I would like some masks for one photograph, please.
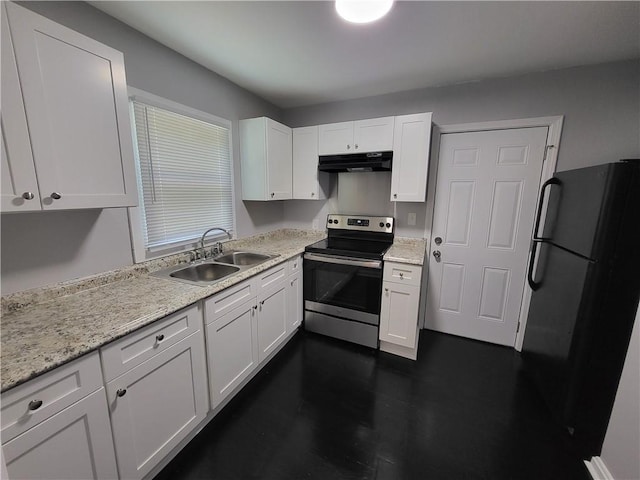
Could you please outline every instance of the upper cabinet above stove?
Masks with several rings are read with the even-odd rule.
[[[394,117],[383,117],[379,118],[320,125],[319,132],[318,151],[319,155],[326,155],[388,151],[392,150],[393,146],[394,126]]]
[[[260,201],[294,199],[321,200],[330,196],[332,174],[318,171],[318,157],[324,155],[344,155],[386,151],[393,151],[391,174],[391,201],[404,202],[425,202],[431,137],[432,112],[302,127],[292,129],[266,117],[240,120],[240,147],[243,200],[256,200]]]

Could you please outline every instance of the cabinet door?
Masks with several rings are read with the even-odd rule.
[[[298,272],[289,276],[288,283],[288,298],[287,300],[289,309],[287,321],[288,327],[288,332],[290,333],[300,326],[303,318],[303,282],[302,271],[298,271]]]
[[[380,340],[406,347],[411,348],[415,346],[416,339],[419,301],[419,287],[389,282],[384,282],[383,287],[381,307],[380,330]]]
[[[395,129],[393,147],[394,152],[391,185],[391,201],[425,202],[431,133],[431,113],[416,114],[395,117]]]
[[[350,153],[354,152],[353,144],[354,136],[354,122],[343,122],[339,123],[320,125],[318,129],[319,138],[318,143],[319,155],[326,155]]]
[[[283,281],[265,290],[258,297],[258,335],[259,357],[260,362],[264,361],[285,339],[287,332],[287,282]]]
[[[290,128],[268,118],[266,125],[267,131],[267,192],[270,200],[292,199],[292,134]]]
[[[380,118],[362,120],[354,122],[354,148],[356,152],[389,151],[393,150],[394,124],[394,117],[384,117]]]
[[[314,200],[327,198],[324,191],[320,186],[319,181],[319,176],[323,173],[318,171],[318,126],[293,128],[293,199],[309,199]]]
[[[43,208],[48,209],[95,208],[136,205],[137,201],[131,130],[129,116],[123,55],[117,51],[12,3],[7,3],[7,9],[10,29],[19,73]]]
[[[76,479],[80,480],[93,479],[114,479],[118,476],[104,387],[96,391],[3,445],[3,453],[9,475],[13,479]]]
[[[119,470],[121,479],[141,479],[204,419],[208,410],[208,401],[206,371],[202,330],[200,330],[107,384],[107,397],[109,404]]]
[[[243,305],[224,315],[206,327],[207,353],[209,372],[211,406],[212,410],[225,398],[235,390],[258,366],[258,349],[256,303],[255,298]]]
[[[40,199],[33,160],[26,118],[22,101],[22,94],[6,15],[2,11],[1,28],[1,62],[2,110],[0,114],[2,143],[1,148],[1,195],[0,211],[4,212],[41,210]]]

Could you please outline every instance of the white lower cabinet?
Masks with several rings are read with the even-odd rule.
[[[259,365],[257,330],[257,308],[255,304],[255,298],[229,312],[206,326],[207,354],[208,361],[211,408],[214,409],[242,383]]]
[[[290,275],[288,281],[288,306],[289,310],[288,317],[288,332],[292,332],[301,325],[303,316],[303,282],[302,271],[297,271],[299,272]]]
[[[293,311],[291,307],[291,280],[295,286],[295,293],[301,286],[301,257],[297,257],[288,263],[277,265],[245,281],[208,298],[204,302],[206,333],[207,355],[211,408],[215,409],[226,399],[240,388],[243,384],[270,355],[278,349],[292,331],[290,317]],[[299,294],[301,303],[301,289]]]
[[[418,319],[420,292],[420,267],[386,262],[384,268],[384,276],[381,305],[380,328],[379,338],[381,342],[380,350],[413,359],[417,359]],[[399,271],[401,275],[395,278],[394,273]]]
[[[286,281],[282,281],[277,284],[264,290],[258,297],[258,336],[259,358],[260,363],[264,360],[285,340],[287,333],[287,285]]]
[[[2,445],[4,459],[10,479],[76,479],[80,480],[95,479],[113,479],[118,477],[104,387],[103,387]]]
[[[202,328],[199,330],[118,377],[107,384],[107,398],[110,410],[120,477],[124,479],[138,479],[143,477],[205,418],[208,410],[207,381]]]

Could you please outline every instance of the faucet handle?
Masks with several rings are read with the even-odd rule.
[[[222,242],[218,241],[216,244],[217,253],[222,254],[223,252],[223,246]]]

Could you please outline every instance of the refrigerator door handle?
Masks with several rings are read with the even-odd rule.
[[[546,188],[555,185],[561,186],[561,182],[557,177],[553,177],[543,183],[541,190],[540,195],[533,234],[533,242],[537,241],[550,240],[550,238],[538,237],[538,232],[540,227],[540,223],[542,215],[543,205],[545,192]]]
[[[537,246],[539,242],[534,239],[532,242],[530,257],[528,268],[527,281],[532,291],[538,290],[542,283],[534,281],[534,270],[536,259]]]

